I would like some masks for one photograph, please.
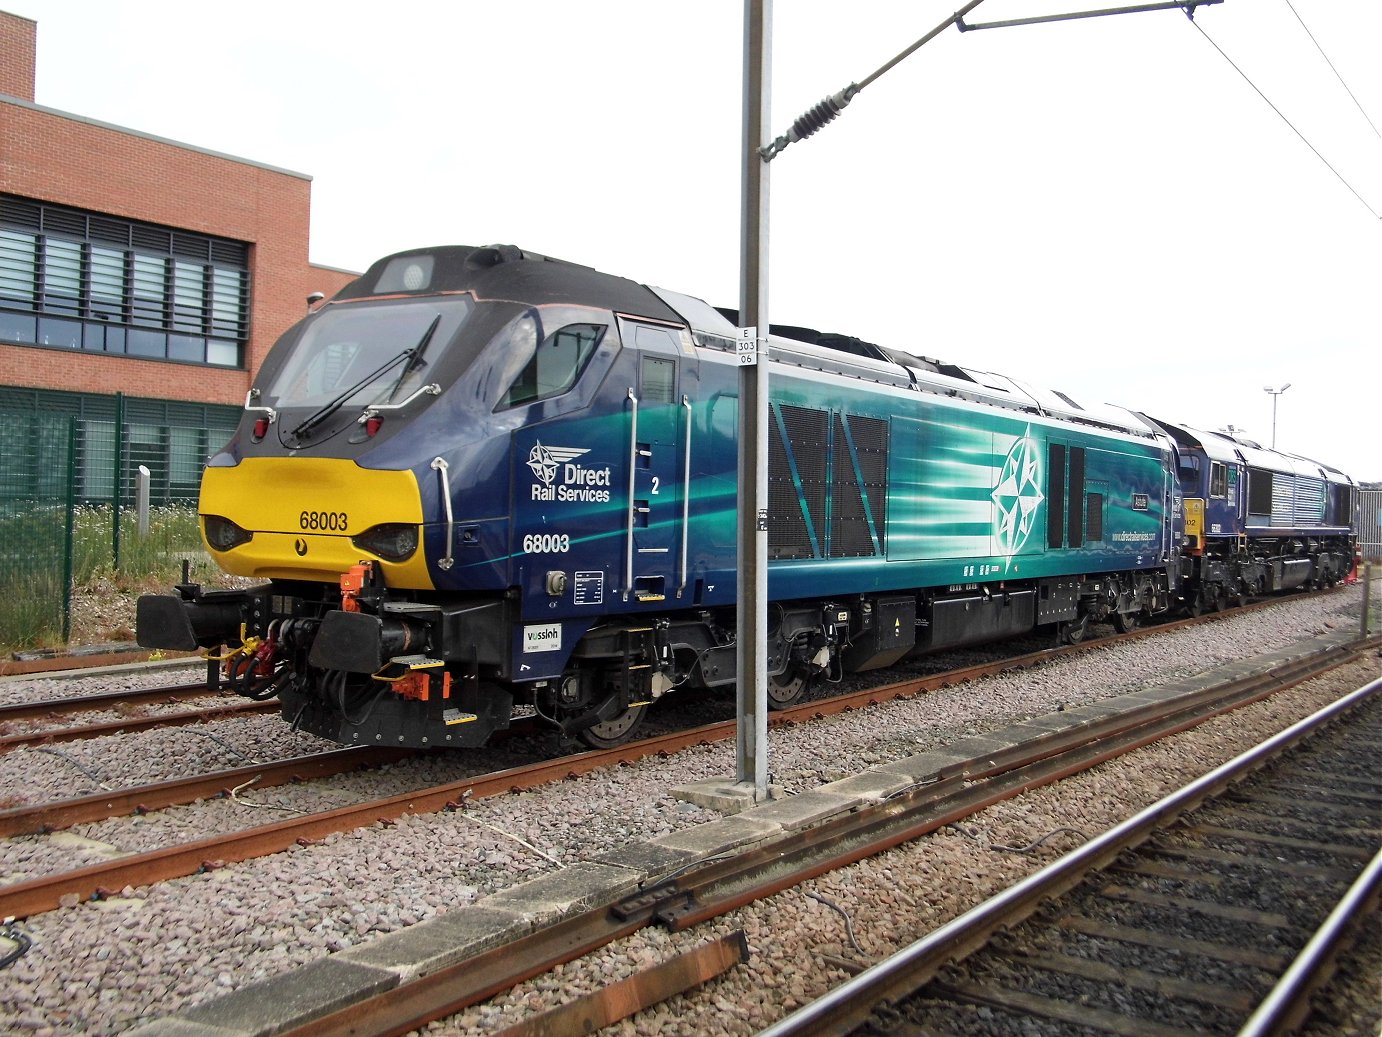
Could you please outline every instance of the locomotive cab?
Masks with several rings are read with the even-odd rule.
[[[642,634],[617,636],[603,653],[590,637],[592,604],[652,608],[686,593],[689,499],[683,488],[690,431],[682,389],[696,378],[683,321],[658,296],[633,283],[504,246],[421,250],[386,258],[283,336],[260,370],[236,435],[205,471],[199,508],[206,546],[223,570],[268,583],[250,592],[214,592],[191,586],[141,603],[139,637],[148,648],[235,645],[226,669],[247,694],[278,694],[293,722],[338,741],[475,746],[509,723],[513,688],[530,693],[542,712],[592,741],[617,739],[665,681],[621,677],[631,653],[650,672],[667,668],[670,651]],[[567,662],[581,639],[587,658],[572,675]]]

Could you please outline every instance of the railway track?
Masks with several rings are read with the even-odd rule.
[[[18,748],[90,739],[109,735],[124,734],[204,723],[210,720],[263,715],[278,712],[278,702],[235,701],[199,709],[128,717],[110,721],[100,721],[67,727],[49,728],[0,736],[0,754]]]
[[[1263,1034],[1308,1013],[1308,994],[1329,974],[1331,956],[1350,923],[1375,907],[1382,882],[1382,803],[1375,780],[1382,764],[1382,679],[1343,698],[1161,801],[765,1031],[762,1037],[851,1034],[860,1037],[1087,1033],[1093,1031],[1163,1037],[1188,1033]]]
[[[1111,711],[1062,731],[1053,731],[1000,754],[987,749],[982,756],[945,765],[933,778],[807,828],[794,830],[755,848],[727,857],[715,857],[643,887],[641,891],[572,915],[517,940],[404,981],[385,991],[278,1031],[295,1037],[402,1033],[452,1013],[648,925],[684,931],[747,904],[904,843],[1024,791],[1054,781],[1191,726],[1220,710],[1230,709],[1305,676],[1305,667],[1296,674],[1274,671],[1152,706],[1121,712]],[[289,987],[277,986],[275,996],[287,996]]]
[[[412,751],[369,747],[342,749],[263,764],[255,764],[166,781],[110,790],[62,800],[0,810],[0,838],[62,830],[80,823],[98,821],[131,814],[139,814],[204,799],[224,797],[249,785],[259,788],[307,781],[390,764],[412,755]]]
[[[256,788],[342,773],[416,755],[415,750],[386,750],[350,757],[342,753],[328,753],[265,765],[253,765],[0,811],[0,837],[58,830],[75,824],[189,803],[200,798],[220,795],[252,779]],[[1082,643],[1030,652],[818,699],[769,716],[771,724],[788,724],[975,680],[1003,672],[1037,666],[1122,639],[1140,637],[1159,627]],[[139,731],[237,715],[259,715],[277,708],[277,700],[224,711],[185,712],[32,732],[0,737],[0,753],[10,748]],[[130,706],[147,705],[212,695],[203,685],[178,685],[130,693],[113,693],[57,699],[0,707],[0,720],[36,719]],[[534,717],[517,718],[509,734],[530,735],[539,729]],[[581,772],[599,766],[596,754],[572,758]],[[723,737],[723,726],[704,729],[702,740]],[[636,742],[622,748],[635,756],[647,755]],[[643,739],[658,751],[667,751],[658,739]],[[621,748],[609,751],[619,757]]]
[[[279,708],[276,698],[261,702],[241,701],[222,686],[210,686],[204,681],[146,689],[49,698],[35,701],[0,705],[0,753],[19,747],[79,740],[197,723],[203,720],[273,713]],[[1229,615],[1266,609],[1290,599],[1277,597],[1258,600],[1225,614],[1215,613],[1160,622],[1127,632],[1082,640],[1079,644],[1055,646],[934,674],[937,687],[1015,668],[1023,668],[1123,641],[1218,621]],[[50,727],[14,732],[8,730],[13,723],[32,724],[85,713],[124,713],[118,720],[103,720],[63,727]],[[161,706],[211,697],[232,700],[201,709],[133,716],[128,712],[142,706]],[[879,695],[890,696],[890,683],[878,686]],[[1337,587],[1312,592],[1316,594],[1336,593]],[[905,685],[915,678],[893,683]],[[212,670],[208,679],[216,679]]]
[[[0,722],[41,720],[85,712],[97,712],[146,705],[164,705],[183,700],[228,695],[227,691],[208,688],[204,682],[178,684],[141,690],[126,690],[86,695],[58,697],[28,702],[14,703],[0,706]]]
[[[410,814],[452,809],[469,798],[480,798],[535,787],[547,782],[654,755],[674,753],[689,746],[735,738],[735,721],[723,721],[635,742],[609,750],[582,753],[303,816],[226,835],[210,837],[0,887],[0,916],[23,917],[58,906],[64,897],[98,898],[108,891],[181,877],[204,869],[281,851],[295,844]],[[258,789],[291,779],[310,764],[287,765],[240,768],[179,782],[166,782],[0,812],[0,823],[14,833],[39,831],[136,811],[220,794],[252,779]],[[774,725],[802,722],[1046,662],[1108,644],[1103,640],[1047,650],[884,685],[801,705],[772,714]],[[330,766],[351,770],[353,758],[367,765],[367,758],[335,755]],[[1282,676],[1252,692],[1252,698],[1267,694],[1290,677]],[[1134,638],[1167,629],[1163,626],[1120,636]],[[993,765],[1004,765],[1011,754],[996,754]],[[1204,620],[1184,620],[1186,626]]]

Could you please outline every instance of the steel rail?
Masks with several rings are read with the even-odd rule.
[[[1137,843],[1243,775],[1382,690],[1381,678],[1321,709],[1160,800],[1063,857],[871,967],[786,1018],[760,1032],[759,1037],[799,1037],[803,1035],[845,1035],[862,1025],[880,1002],[901,1000],[932,978],[941,967],[983,945],[995,930],[1022,920],[1047,899],[1075,886],[1087,873],[1108,863],[1127,847]]]
[[[1237,1037],[1261,1037],[1295,1031],[1310,1010],[1309,995],[1324,979],[1354,920],[1375,908],[1382,883],[1382,851],[1378,851],[1364,870],[1238,1033]]]
[[[1142,707],[1089,723],[943,769],[936,782],[898,797],[878,811],[859,810],[811,829],[796,842],[788,841],[723,864],[706,865],[682,881],[677,893],[686,902],[671,900],[657,918],[670,929],[684,929],[818,875],[844,867],[914,839],[999,802],[1081,772],[1169,736],[1191,729],[1212,717],[1244,706],[1341,664],[1348,659],[1326,651],[1267,674],[1246,677],[1166,703]],[[730,899],[715,891],[730,873],[751,873],[755,855],[760,856],[761,879],[736,879]],[[794,873],[790,865],[797,858],[810,862]],[[838,843],[840,851],[825,849]]]
[[[979,783],[973,776],[988,760],[975,760],[973,768],[959,765],[935,783],[875,806],[869,806],[724,861],[709,861],[617,902],[602,904],[510,943],[403,983],[379,995],[283,1031],[280,1037],[397,1037],[488,998],[561,963],[580,957],[654,922],[677,931],[795,885],[808,878],[877,853],[1040,784],[1048,783],[1195,724],[1212,714],[1202,702],[1174,711],[1157,734],[1144,722],[1125,734],[1121,748],[1095,742],[1077,746],[1063,757],[1051,758],[1048,745],[1035,751],[1040,763]],[[1226,710],[1252,694],[1245,679],[1234,683]],[[1275,676],[1255,677],[1258,685],[1273,685]]]
[[[221,798],[250,782],[258,789],[322,778],[396,762],[417,754],[412,750],[366,746],[345,748],[268,763],[258,763],[189,777],[108,790],[67,799],[0,810],[0,838],[62,830],[75,824],[183,805],[199,799]]]
[[[706,982],[749,960],[750,952],[745,934],[741,928],[730,933],[566,1004],[503,1029],[494,1037],[552,1037],[563,1034],[588,1034],[626,1018],[644,1009]]]
[[[924,677],[913,678],[857,692],[801,704],[770,714],[770,727],[818,715],[827,715],[976,679],[1014,669],[1028,668],[1124,640],[1131,640],[1223,618],[1224,614],[1214,613],[1069,645],[1064,645]],[[276,699],[263,702],[233,702],[201,711],[172,713],[0,736],[0,753],[20,747],[143,731],[238,715],[262,715],[280,708]],[[137,692],[109,693],[0,707],[0,721],[38,719],[53,714],[115,709],[122,705],[159,704],[171,697],[225,697],[225,692],[203,686],[185,685]],[[1275,599],[1244,606],[1239,612],[1272,606]]]
[[[1011,669],[1022,668],[1116,643],[1230,618],[1236,614],[1267,609],[1291,599],[1274,597],[1216,612],[1148,625],[1126,633],[1087,639],[1073,645],[1062,645],[924,678],[912,678],[875,688],[872,694],[886,694],[915,685],[918,692]],[[109,710],[132,705],[162,704],[178,698],[233,697],[229,686],[212,687],[203,682],[142,690],[103,693],[0,705],[0,722],[31,720],[79,712]],[[34,744],[28,738],[48,738],[53,741],[74,740],[85,736],[75,733],[86,728],[56,730],[46,735],[25,733],[16,737],[12,745],[0,736],[0,752],[15,745]],[[91,727],[99,735],[125,730],[140,730],[138,717],[111,727]],[[845,698],[868,698],[869,692],[856,692]],[[278,700],[266,700],[262,705],[266,713]],[[774,722],[781,723],[785,713],[774,712]],[[1338,587],[1310,593],[1336,593]]]
[[[293,779],[303,772],[292,769],[293,760],[282,764],[230,769],[194,778],[108,790],[90,795],[0,811],[0,837],[60,829],[78,823],[101,820],[139,810],[155,810],[215,795],[261,774],[257,787],[265,788]],[[791,707],[770,715],[771,724],[781,726],[852,710],[1014,669],[1031,667],[1062,657],[1066,652],[1085,650],[1100,642],[1046,650],[933,675],[911,679]],[[732,721],[723,721],[686,732],[698,742],[711,742],[733,737]],[[637,757],[677,749],[663,738],[651,740],[645,753],[637,742],[607,752]],[[63,741],[65,729],[15,736],[15,745],[31,745],[44,741]],[[72,729],[97,735],[143,729],[134,721]],[[197,686],[137,692],[139,702],[161,702],[170,694]],[[120,692],[77,699],[98,708],[121,702]],[[587,753],[568,757],[575,762],[590,761],[590,770],[602,764]],[[407,755],[408,750],[385,750],[389,762]],[[513,730],[530,734],[535,725],[517,722]],[[23,704],[37,715],[45,713],[44,704]],[[309,771],[312,778],[340,772],[322,769]],[[0,737],[0,751],[4,751],[5,739]],[[1135,638],[1139,632],[1120,636]],[[325,759],[341,759],[327,753]],[[375,765],[365,760],[359,766]]]
[[[208,868],[243,861],[287,849],[291,846],[403,816],[458,808],[467,798],[481,798],[527,789],[607,766],[708,741],[702,727],[629,746],[560,758],[260,826],[227,835],[209,837],[0,887],[0,916],[24,917],[56,907],[66,894],[88,899],[109,890],[187,876]],[[733,722],[712,726],[733,729]]]
[[[138,732],[166,727],[183,726],[224,718],[271,713],[279,709],[279,702],[238,701],[198,711],[175,712],[65,728],[54,728],[31,732],[0,736],[0,754],[19,747],[89,739],[114,734]]]
[[[184,698],[211,697],[226,697],[228,689],[211,689],[204,682],[141,690],[129,690],[0,705],[0,722],[41,719],[79,712],[108,710],[131,705],[162,704]]]
[[[455,808],[467,798],[480,798],[526,789],[612,765],[736,737],[736,721],[725,721],[618,747],[558,758],[381,799],[118,858],[93,865],[0,887],[0,916],[24,917],[57,907],[64,896],[74,895],[86,899],[129,885],[137,886],[193,874],[203,869],[238,862],[281,851],[293,845],[410,814],[420,814]],[[885,689],[899,696],[915,684],[925,684],[937,678],[924,678],[825,702],[805,704],[776,714],[780,724],[840,712],[878,702]],[[1040,760],[1063,752],[1062,744],[1071,739],[1084,743],[1117,724],[1117,718],[1083,726],[1070,733],[1043,736],[1028,744]],[[974,779],[1023,765],[1020,747],[1006,753],[992,754],[955,770],[956,777]],[[1311,674],[1309,659],[1298,662],[1294,678],[1283,669],[1264,682],[1258,698],[1289,679],[1302,680]],[[1346,656],[1337,648],[1319,654],[1319,667],[1338,665]],[[1198,699],[1191,708],[1203,715],[1188,723],[1198,723],[1213,708]]]

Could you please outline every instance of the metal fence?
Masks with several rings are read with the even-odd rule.
[[[1358,542],[1365,558],[1374,561],[1382,560],[1382,489],[1360,489],[1357,494],[1358,508]]]
[[[125,572],[132,564],[147,571],[151,552],[164,555],[195,532],[195,503],[204,460],[230,438],[240,411],[233,407],[7,387],[0,387],[0,419],[8,433],[6,447],[0,451],[0,646],[17,647],[66,641],[70,635],[72,585],[99,571]],[[136,536],[134,506],[139,467],[149,469],[150,503],[163,511],[159,540]],[[180,513],[184,521],[169,521]]]

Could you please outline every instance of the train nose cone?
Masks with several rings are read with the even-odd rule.
[[[234,574],[261,579],[295,579],[335,583],[341,574],[367,556],[377,559],[388,586],[403,589],[434,589],[423,551],[414,550],[406,556],[395,550],[375,551],[371,531],[419,528],[424,520],[420,490],[412,471],[366,469],[347,459],[294,457],[290,458],[245,458],[236,466],[207,468],[203,481],[200,506],[202,516],[221,516],[252,534],[247,541],[221,551],[208,544],[219,566]],[[394,535],[386,541],[391,546],[401,538]]]

